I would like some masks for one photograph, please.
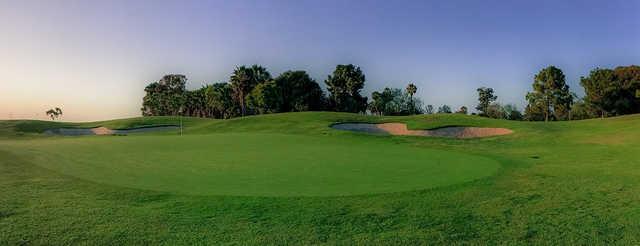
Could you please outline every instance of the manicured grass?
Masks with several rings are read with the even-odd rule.
[[[500,121],[469,116],[447,115],[400,117],[373,117],[336,113],[292,113],[259,116],[230,120],[187,119],[184,137],[174,132],[124,136],[70,137],[41,136],[35,133],[49,127],[106,124],[122,128],[143,125],[150,120],[155,124],[170,124],[176,119],[170,117],[78,124],[20,121],[0,121],[0,244],[260,244],[566,244],[640,244],[640,119],[640,115],[582,121],[541,123]],[[458,125],[505,127],[515,130],[515,134],[499,137],[462,140],[437,138],[374,136],[329,129],[328,124],[348,121],[381,122],[404,122],[414,129]],[[444,168],[433,163],[433,154],[456,165],[461,172],[443,168],[442,184],[420,178],[433,174],[419,167]],[[226,160],[242,163],[224,169],[228,175],[224,177],[209,173],[217,167],[207,165],[208,160]],[[318,182],[311,173],[339,185],[328,188],[305,186],[303,181]],[[354,148],[359,157],[319,154],[314,147],[329,152]],[[253,171],[254,182],[239,182],[233,168]],[[287,149],[300,151],[301,155],[285,157],[281,163],[275,152],[296,153]],[[479,162],[489,166],[499,163],[499,171],[476,167]],[[352,168],[333,171],[342,159]],[[276,173],[283,179],[256,182]],[[241,187],[221,186],[230,182],[250,185]],[[294,158],[305,159],[304,164],[293,171],[291,166],[301,162]],[[375,171],[363,168],[368,162],[376,165]],[[254,149],[255,156],[238,154]],[[312,164],[311,172],[305,172],[306,163]]]
[[[234,133],[223,134],[172,136],[89,137],[9,142],[5,147],[15,154],[30,156],[33,164],[86,180],[119,186],[184,194],[204,195],[281,196],[326,196],[383,193],[423,189],[465,182],[491,175],[499,168],[498,162],[491,159],[462,153],[402,146],[382,139],[370,139],[364,142],[362,137],[338,137],[274,134]]]

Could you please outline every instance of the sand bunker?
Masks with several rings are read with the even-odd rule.
[[[62,128],[46,130],[44,133],[54,135],[76,136],[85,135],[108,135],[123,134],[138,133],[160,131],[175,130],[180,128],[176,126],[157,126],[155,127],[146,127],[127,129],[115,130],[104,127],[86,128]]]
[[[469,127],[447,127],[430,130],[408,130],[406,124],[402,123],[386,123],[380,124],[358,123],[341,123],[330,126],[334,129],[379,134],[401,135],[414,136],[431,136],[440,137],[463,138],[473,138],[495,136],[513,133],[513,131],[505,128],[491,128]]]

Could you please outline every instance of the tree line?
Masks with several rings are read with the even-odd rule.
[[[409,84],[406,91],[388,88],[372,94],[372,103],[368,103],[368,98],[360,95],[365,83],[365,75],[359,67],[352,64],[336,65],[335,70],[324,81],[327,87],[328,95],[326,95],[317,82],[308,75],[306,71],[286,71],[274,78],[263,66],[257,65],[236,67],[229,78],[229,82],[224,82],[207,85],[195,90],[186,90],[186,84],[187,80],[186,76],[178,74],[165,75],[161,79],[146,86],[141,111],[144,116],[178,115],[226,119],[239,116],[285,112],[310,111],[329,111],[361,113],[371,112],[382,115],[405,115],[423,113],[421,101],[413,97],[417,90],[415,85]]]
[[[421,99],[413,97],[418,89],[413,83],[409,83],[404,90],[399,88],[386,88],[371,93],[371,101],[361,94],[366,78],[361,68],[352,64],[336,65],[335,70],[324,80],[327,90],[327,94],[320,88],[319,84],[304,71],[286,71],[274,78],[265,67],[258,65],[236,67],[229,78],[229,82],[213,83],[194,90],[186,90],[187,77],[179,74],[164,75],[161,79],[146,86],[141,111],[144,116],[165,115],[179,115],[225,119],[248,115],[304,111],[328,111],[362,113],[369,113],[377,115],[410,115],[417,114],[450,113],[468,114],[468,108],[463,106],[454,111],[446,104],[435,109],[433,105],[425,105]],[[581,84],[585,90],[585,96],[581,99],[571,92],[562,70],[554,66],[545,67],[534,76],[531,91],[526,94],[527,105],[522,113],[514,104],[500,105],[497,101],[497,96],[492,88],[482,87],[477,89],[478,97],[478,104],[475,108],[479,115],[492,118],[516,120],[544,121],[582,119],[640,113],[640,67],[632,65],[613,69],[593,69],[587,77],[581,77]]]
[[[620,66],[613,69],[596,68],[590,71],[589,75],[580,78],[580,84],[584,89],[586,95],[580,99],[575,93],[571,92],[569,87],[566,83],[566,79],[562,70],[554,66],[547,67],[538,72],[534,77],[531,91],[526,94],[527,105],[523,114],[513,105],[507,105],[503,106],[495,102],[497,98],[492,88],[477,88],[479,104],[476,108],[480,115],[489,117],[516,120],[545,121],[572,120],[640,113],[640,66],[631,65],[629,66]]]

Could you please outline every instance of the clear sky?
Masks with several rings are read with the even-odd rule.
[[[324,87],[324,80],[337,64],[353,63],[360,66],[366,74],[365,96],[386,86],[404,88],[409,81],[418,85],[418,94],[426,104],[475,107],[476,88],[482,86],[494,87],[500,102],[522,106],[534,74],[548,64],[562,68],[573,91],[582,95],[579,78],[595,67],[612,67],[620,65],[640,64],[640,1],[480,1],[474,0],[431,1],[301,0],[207,1],[126,1],[0,0],[0,118],[45,118],[44,110],[60,105],[64,112],[63,120],[79,121],[138,116],[145,85],[173,72],[188,75],[188,88],[197,88],[206,83],[226,81],[236,65],[257,63],[266,66],[274,76],[286,70],[306,70]]]

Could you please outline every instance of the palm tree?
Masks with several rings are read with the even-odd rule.
[[[255,64],[251,66],[251,73],[254,87],[259,84],[262,83],[272,80],[272,77],[265,67],[260,66],[260,65]]]
[[[241,108],[241,113],[243,117],[246,113],[245,97],[251,90],[253,86],[251,86],[252,70],[244,66],[240,66],[235,69],[230,79],[232,89],[233,89],[234,96],[239,103]]]
[[[415,105],[413,99],[413,95],[417,92],[417,88],[413,83],[409,83],[406,88],[407,93],[410,95],[411,110],[411,114],[414,114],[415,112]]]
[[[245,98],[253,89],[257,84],[263,83],[272,79],[270,74],[267,69],[261,66],[257,65],[253,65],[249,68],[245,66],[236,67],[230,79],[233,91],[237,101],[239,102],[241,109],[242,116],[246,116],[246,105]]]
[[[54,120],[59,117],[59,116],[63,114],[61,109],[58,107],[53,108],[55,109],[51,109],[47,111],[46,110],[46,114]]]

